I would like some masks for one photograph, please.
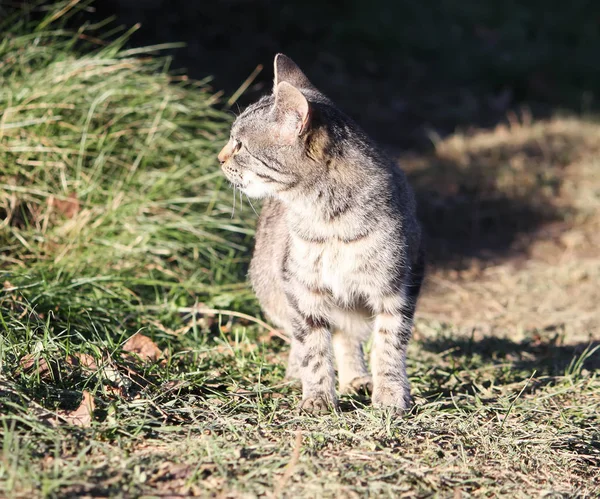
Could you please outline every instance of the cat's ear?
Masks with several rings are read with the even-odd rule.
[[[308,128],[310,124],[311,113],[310,104],[302,93],[296,87],[285,81],[279,83],[275,89],[275,99],[274,112],[279,132],[279,135],[283,142],[290,144],[294,142],[298,136],[302,135]]]
[[[302,89],[314,89],[314,87],[305,75],[295,63],[289,58],[283,54],[279,53],[275,56],[274,63],[274,92],[280,82],[287,82],[296,87]]]

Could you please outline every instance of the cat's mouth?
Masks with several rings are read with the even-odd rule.
[[[243,185],[241,175],[240,173],[232,169],[225,164],[221,168],[227,180],[231,183],[233,187],[242,189]]]
[[[246,190],[249,186],[247,182],[243,182],[240,178],[235,179],[233,178],[227,177],[231,185],[231,187],[235,190],[233,191],[238,190],[242,193],[246,194]]]

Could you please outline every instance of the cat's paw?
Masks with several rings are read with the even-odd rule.
[[[324,395],[318,394],[317,395],[303,399],[300,405],[299,409],[304,412],[317,415],[327,414],[335,411],[337,407],[337,403],[329,401]]]
[[[409,390],[403,386],[395,386],[391,387],[376,387],[373,392],[372,399],[372,405],[377,408],[388,408],[393,409],[398,413],[403,413],[410,408],[412,401]]]
[[[349,383],[340,387],[341,393],[346,394],[365,394],[370,395],[373,391],[373,381],[372,376],[368,375],[356,377]]]

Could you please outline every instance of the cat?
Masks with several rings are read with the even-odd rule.
[[[250,198],[265,198],[256,231],[256,242],[248,276],[267,318],[287,333],[292,340],[286,376],[300,378],[302,390],[300,409],[310,413],[326,413],[337,408],[334,362],[335,356],[341,394],[365,390],[371,392],[373,405],[401,412],[408,408],[411,400],[405,362],[416,304],[424,274],[424,253],[414,197],[402,171],[376,147],[360,128],[312,84],[296,64],[283,54],[277,54],[274,61],[274,91],[248,107],[234,120],[229,141],[217,156],[226,178]],[[372,331],[371,376],[365,362],[363,346]]]

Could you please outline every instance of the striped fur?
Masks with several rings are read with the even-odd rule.
[[[302,409],[312,412],[326,412],[337,405],[334,363],[336,361],[341,393],[364,388],[371,390],[373,405],[404,410],[410,403],[410,389],[405,367],[406,348],[411,335],[413,316],[423,276],[424,266],[420,227],[416,219],[414,198],[403,173],[377,149],[359,128],[312,85],[292,61],[279,54],[275,61],[275,87],[273,93],[246,109],[233,124],[230,140],[219,156],[226,177],[249,196],[265,198],[257,229],[255,250],[250,270],[250,278],[264,311],[272,322],[286,331],[292,339],[288,375],[300,378],[303,388]],[[373,333],[370,376],[365,363],[363,343]]]

